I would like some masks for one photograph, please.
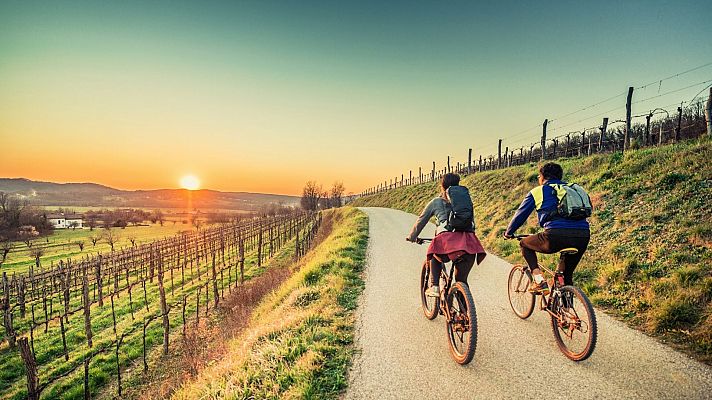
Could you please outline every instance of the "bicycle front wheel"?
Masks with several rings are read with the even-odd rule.
[[[579,288],[572,286],[565,286],[560,289],[560,295],[556,301],[554,313],[551,318],[552,329],[558,346],[565,356],[574,361],[581,361],[587,359],[594,351],[597,340],[597,324],[594,310],[589,300]]]
[[[450,320],[446,323],[450,350],[451,355],[456,362],[461,365],[467,365],[473,358],[475,353],[477,338],[477,321],[474,301],[470,291],[468,285],[460,282],[456,282],[449,292],[447,298],[448,306],[450,313]]]
[[[422,309],[424,314],[427,319],[431,320],[435,319],[438,314],[440,299],[435,297],[426,296],[425,292],[430,286],[430,270],[428,261],[426,260],[423,264],[421,272],[420,292]]]
[[[535,304],[535,298],[534,294],[528,291],[529,288],[532,283],[532,277],[530,272],[521,265],[515,265],[510,272],[508,282],[508,296],[511,308],[516,315],[522,319],[528,318],[533,312]]]

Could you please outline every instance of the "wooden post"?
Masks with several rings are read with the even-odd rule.
[[[502,139],[498,139],[498,150],[497,167],[498,169],[501,168],[501,164],[502,150],[501,148],[502,144]]]
[[[39,385],[39,381],[37,373],[37,366],[36,361],[28,343],[28,339],[26,337],[18,338],[18,345],[21,357],[25,366],[27,381],[27,392],[28,390],[27,398],[30,400],[39,400],[40,396]]]
[[[90,398],[89,377],[89,363],[90,359],[85,357],[84,362],[84,398],[85,400],[89,400]]]
[[[447,159],[447,173],[450,173],[451,171],[450,157],[448,154]]]
[[[607,128],[608,122],[608,118],[606,117],[607,118],[603,118],[603,120],[600,133],[598,147],[598,151],[601,152]]]
[[[259,229],[258,238],[257,261],[257,266],[261,268],[262,262],[262,255],[263,237],[263,233],[261,228]]]
[[[479,157],[478,168],[478,172],[482,172],[482,156],[480,153]]]
[[[508,165],[508,160],[509,150],[508,146],[505,147],[504,156],[504,165],[503,163],[502,167],[507,167]]]
[[[541,160],[545,160],[546,158],[546,133],[548,121],[548,119],[545,119],[543,123],[543,127],[541,141]]]
[[[649,143],[650,133],[650,121],[653,114],[651,113],[647,115],[646,116],[646,123],[644,141],[644,145],[646,145],[646,147]]]
[[[436,165],[434,160],[433,163],[431,177],[431,181],[435,181],[435,177]]]
[[[553,139],[553,154],[552,158],[554,159],[556,158],[556,154],[558,142],[558,139]]]
[[[592,147],[592,137],[593,133],[589,133],[588,138],[588,144],[587,155],[589,156],[591,155]]]
[[[83,298],[84,317],[85,332],[87,343],[90,348],[93,346],[92,340],[91,317],[90,312],[90,308],[91,304],[89,298],[88,283],[86,273],[85,271],[82,282]]]
[[[629,140],[630,142],[631,128],[631,106],[632,96],[634,88],[633,87],[629,87],[627,96],[626,101],[626,122],[624,140],[623,147],[623,151],[627,150],[630,145]]]
[[[4,297],[0,305],[3,311],[3,324],[5,331],[6,338],[10,347],[14,348],[16,344],[16,334],[13,327],[12,316],[12,311],[10,305],[10,301],[9,292],[10,290],[6,272],[3,270],[3,291]]]
[[[468,159],[467,174],[471,174],[472,172],[472,148],[469,148],[468,151]]]
[[[681,137],[681,126],[682,108],[682,104],[681,106],[677,108],[678,114],[677,121],[677,125],[675,131],[675,141],[676,143],[680,141]]]
[[[705,112],[706,125],[707,129],[707,134],[712,137],[712,87],[710,87],[710,91],[708,99],[706,103]]]
[[[661,120],[660,122],[658,136],[658,145],[659,147],[662,143],[663,139],[663,132],[664,120]]]

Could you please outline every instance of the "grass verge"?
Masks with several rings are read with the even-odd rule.
[[[368,223],[366,215],[355,209],[348,207],[326,212],[323,227],[329,234],[295,266],[296,272],[259,305],[244,333],[228,343],[228,351],[223,359],[208,367],[195,379],[187,383],[172,397],[176,399],[209,398],[213,399],[240,398],[278,399],[289,398],[337,398],[347,383],[346,374],[353,352],[353,330],[357,298],[363,287],[361,273],[365,260]]]

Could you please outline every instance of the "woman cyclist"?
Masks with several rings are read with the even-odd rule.
[[[451,260],[458,260],[454,265],[456,281],[466,284],[468,275],[475,261],[479,264],[485,258],[486,254],[479,240],[474,232],[474,223],[471,229],[460,231],[449,230],[448,219],[452,210],[451,202],[448,198],[447,190],[452,186],[459,186],[460,176],[451,172],[442,177],[439,187],[439,196],[433,199],[422,211],[406,240],[413,242],[417,241],[418,236],[427,224],[431,217],[435,216],[437,224],[436,234],[427,251],[427,257],[430,267],[430,279],[431,287],[426,291],[426,295],[434,297],[440,297],[439,279],[444,262]]]

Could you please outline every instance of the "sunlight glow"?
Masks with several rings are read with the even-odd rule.
[[[186,175],[180,179],[180,186],[185,189],[190,190],[198,190],[200,187],[200,182],[196,176],[192,175]]]

